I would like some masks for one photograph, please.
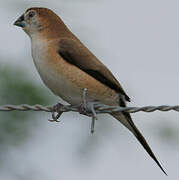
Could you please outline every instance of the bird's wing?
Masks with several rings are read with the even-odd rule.
[[[130,99],[124,91],[120,84],[113,75],[107,67],[103,64],[90,52],[88,48],[87,48],[79,41],[75,39],[72,39],[64,38],[59,40],[58,48],[58,52],[61,57],[66,61],[71,64],[77,67],[87,73],[91,76],[107,86],[119,93],[125,96],[125,100],[130,101]]]

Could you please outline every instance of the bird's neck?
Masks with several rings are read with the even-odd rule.
[[[71,32],[67,27],[66,25],[62,24],[52,24],[48,25],[45,25],[47,26],[43,27],[37,32],[38,36],[39,36],[44,39],[59,39],[61,37],[70,37],[72,33]]]

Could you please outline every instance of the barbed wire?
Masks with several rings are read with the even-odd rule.
[[[37,104],[35,105],[22,104],[20,105],[4,105],[0,106],[0,111],[8,112],[11,111],[38,111],[51,112],[52,114],[52,119],[48,121],[55,122],[59,122],[59,120],[58,120],[62,114],[62,113],[71,111],[80,113],[81,114],[88,116],[92,118],[91,127],[91,133],[94,133],[95,120],[97,120],[97,114],[102,114],[106,113],[113,114],[121,112],[134,113],[142,111],[142,112],[167,111],[171,111],[171,110],[179,112],[179,105],[171,106],[167,105],[155,106],[133,107],[128,107],[112,106],[101,104],[97,102],[88,102],[87,99],[87,89],[85,88],[83,92],[82,101],[83,102],[79,105],[74,106],[72,105],[64,105],[59,103],[54,106],[45,106]]]
[[[17,105],[6,105],[0,106],[0,111],[7,111],[5,112],[14,111],[40,111],[51,112],[52,114],[52,119],[49,119],[49,121],[54,122],[59,122],[59,120],[58,120],[62,114],[62,113],[71,111],[80,113],[81,114],[88,116],[92,118],[91,125],[91,133],[94,133],[95,122],[97,119],[97,114],[107,113],[111,114],[119,112],[123,112],[134,113],[142,111],[143,112],[165,111],[169,111],[173,110],[179,112],[179,105],[173,106],[164,105],[158,106],[154,106],[134,107],[126,107],[114,106],[110,106],[102,104],[95,104],[97,103],[91,104],[82,104],[83,106],[79,105],[81,106],[64,105],[59,103],[57,105],[53,106],[43,106],[38,104],[32,106],[27,104]]]
[[[97,114],[109,113],[120,112],[136,113],[141,111],[143,112],[147,112],[162,111],[164,112],[173,110],[179,112],[179,105],[171,106],[167,105],[153,106],[133,107],[126,107],[114,106],[110,106],[102,104],[96,104],[95,103],[94,108]],[[54,112],[53,107],[54,106],[43,106],[38,104],[34,105],[23,104],[19,105],[6,105],[0,106],[0,111],[39,111],[50,112]],[[71,111],[75,112],[79,112],[79,106],[65,105],[61,104],[60,110],[59,111],[63,113],[63,112],[67,112]]]
[[[38,104],[34,105],[23,104],[19,105],[6,105],[0,106],[0,111],[40,111],[51,112],[53,113],[52,116],[53,119],[57,120],[54,115],[54,113],[58,113],[60,115],[56,118],[59,118],[62,113],[71,111],[75,112],[79,112],[81,114],[88,115],[86,116],[91,116],[91,115],[95,118],[96,118],[96,114],[108,113],[112,114],[113,113],[122,112],[135,113],[140,111],[145,112],[163,111],[172,111],[170,110],[178,111],[179,113],[179,105],[172,106],[166,105],[154,106],[134,107],[128,107],[112,106],[101,104],[100,104],[97,102],[88,102],[87,99],[87,88],[84,88],[82,96],[82,103],[79,105],[74,106],[70,105],[65,105],[58,103],[57,105],[53,106],[43,106]]]

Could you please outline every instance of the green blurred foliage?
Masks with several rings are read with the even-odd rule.
[[[39,87],[35,82],[29,79],[27,74],[19,69],[14,67],[2,66],[0,68],[0,105],[11,104],[15,105],[22,104],[31,104],[29,105],[37,104],[48,105],[50,102],[50,97],[44,89]],[[0,154],[0,160],[2,160],[4,155],[8,150],[9,146],[16,146],[22,144],[29,136],[31,132],[32,128],[37,128],[39,123],[38,112],[34,112],[32,111],[28,112],[16,111],[11,112],[0,112],[0,145],[1,149]]]

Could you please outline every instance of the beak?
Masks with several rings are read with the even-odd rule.
[[[24,28],[26,24],[25,20],[24,19],[24,14],[18,18],[14,23],[15,26],[18,26]]]

